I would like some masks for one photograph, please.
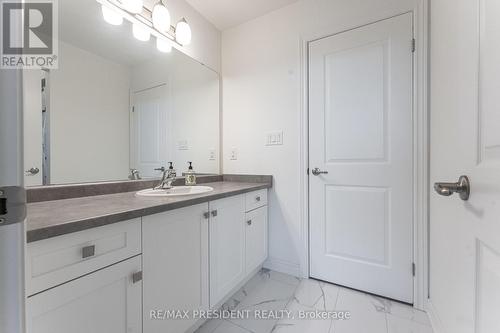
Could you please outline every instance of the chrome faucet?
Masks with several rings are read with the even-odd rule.
[[[130,174],[128,178],[131,180],[140,180],[141,178],[138,170],[136,169],[130,169]]]
[[[172,162],[169,162],[170,166],[167,170],[164,166],[160,168],[154,170],[161,171],[162,171],[162,177],[159,184],[153,189],[169,189],[173,187],[172,184],[176,179],[176,171],[173,167]]]

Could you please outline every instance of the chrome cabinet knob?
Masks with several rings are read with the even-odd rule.
[[[454,183],[438,182],[434,184],[434,188],[437,193],[443,196],[450,196],[454,193],[458,193],[461,199],[465,201],[469,199],[470,195],[470,182],[467,176],[461,176],[458,182]]]
[[[316,176],[318,176],[322,174],[328,174],[328,171],[322,171],[322,170],[318,168],[315,168],[312,170],[312,174]]]

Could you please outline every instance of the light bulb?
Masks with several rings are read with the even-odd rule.
[[[132,13],[133,13],[137,14],[142,12],[143,8],[143,0],[122,0],[123,8]]]
[[[114,25],[121,25],[123,22],[123,18],[120,14],[109,7],[104,5],[102,5],[102,12],[104,20],[108,23]]]
[[[175,31],[175,35],[176,41],[182,45],[186,45],[190,44],[192,35],[190,26],[188,24],[184,18],[177,23]]]
[[[172,51],[172,44],[168,40],[161,38],[157,38],[156,43],[157,49],[161,52],[168,53]]]
[[[133,26],[133,36],[137,39],[141,41],[148,41],[150,38],[150,31],[143,25],[139,23],[134,23]]]
[[[162,32],[168,32],[170,29],[171,21],[170,14],[168,10],[163,4],[159,3],[154,6],[152,13],[152,20],[154,27],[158,30]]]

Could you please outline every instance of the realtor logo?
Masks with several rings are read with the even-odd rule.
[[[1,44],[2,48],[1,57],[1,68],[46,68],[50,69],[57,68],[57,5],[55,0],[29,0],[25,2],[3,0],[1,8],[1,17],[2,21],[1,28]]]

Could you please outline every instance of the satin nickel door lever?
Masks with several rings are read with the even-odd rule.
[[[29,169],[24,172],[28,175],[35,175],[39,173],[40,172],[39,168],[33,167]]]
[[[322,170],[318,168],[314,168],[313,170],[312,168],[312,173],[314,176],[318,176],[322,174],[328,174],[328,171],[322,171]]]
[[[444,196],[450,196],[454,193],[458,193],[461,199],[465,201],[469,199],[470,195],[470,182],[467,176],[461,176],[458,182],[454,183],[438,182],[434,184],[434,188],[437,193]]]

